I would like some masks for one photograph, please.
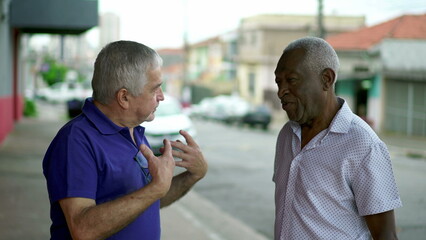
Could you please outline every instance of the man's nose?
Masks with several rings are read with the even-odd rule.
[[[278,86],[278,90],[277,94],[279,98],[281,98],[285,96],[287,93],[288,95],[289,90],[288,88],[288,84],[284,82],[285,83],[280,83]]]
[[[163,90],[161,89],[163,88],[159,88],[159,94],[157,95],[158,99],[158,101],[163,101],[165,99]]]

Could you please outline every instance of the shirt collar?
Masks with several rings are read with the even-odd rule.
[[[125,129],[129,129],[126,127],[121,127],[112,122],[112,121],[95,106],[93,102],[93,97],[92,99],[91,97],[86,99],[84,105],[82,109],[83,114],[89,119],[102,134],[107,135],[111,134],[115,134]],[[133,128],[140,133],[144,134],[144,127],[140,126]]]
[[[340,106],[342,106],[335,116],[330,124],[329,129],[330,132],[341,133],[347,133],[349,130],[354,116],[351,110],[348,105],[344,99],[338,97],[338,101]]]

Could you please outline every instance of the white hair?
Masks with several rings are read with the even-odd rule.
[[[129,91],[131,95],[136,96],[140,95],[144,86],[147,81],[147,74],[150,70],[158,68],[162,65],[162,60],[156,51],[140,43],[129,41],[116,41],[106,45],[97,56],[94,66],[94,72],[92,80],[93,98],[103,104],[108,104],[111,99],[113,99],[117,91],[123,88]]]
[[[335,77],[334,82],[336,81],[339,68],[339,60],[337,55],[335,51],[331,45],[323,39],[316,37],[305,37],[296,40],[292,42],[285,48],[284,52],[286,52],[299,48],[306,50],[303,63],[309,70],[321,74],[324,69],[328,68],[332,69],[335,73]]]

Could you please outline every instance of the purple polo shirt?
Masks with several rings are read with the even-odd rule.
[[[59,205],[58,200],[71,197],[78,197],[94,199],[99,204],[110,201],[135,191],[147,185],[145,176],[138,164],[134,159],[140,144],[145,144],[149,146],[144,134],[144,128],[139,126],[134,129],[134,135],[137,146],[133,142],[128,128],[117,126],[104,115],[93,103],[93,99],[89,98],[85,102],[81,114],[66,124],[58,133],[48,148],[43,161],[43,171],[46,178],[51,207],[51,239],[71,239],[64,215]],[[153,204],[128,226],[108,239],[143,239],[156,240],[160,239],[160,227],[159,200]]]

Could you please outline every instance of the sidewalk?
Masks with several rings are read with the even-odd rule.
[[[0,147],[0,190],[2,194],[0,201],[0,240],[19,240],[23,239],[44,240],[49,238],[49,229],[50,223],[48,198],[44,179],[41,167],[41,162],[48,145],[58,130],[65,122],[65,117],[62,121],[56,117],[57,109],[43,112],[42,117],[35,119],[23,119],[16,125],[14,130]],[[198,240],[265,240],[267,239],[243,223],[219,208],[192,190],[182,199],[171,206],[161,210],[162,224],[162,240],[169,240],[191,239]],[[381,138],[387,143],[392,155],[407,155],[425,160],[426,156],[425,148],[426,144],[425,138],[404,137],[395,135],[385,135]],[[274,122],[274,130],[281,123]]]
[[[60,127],[64,124],[65,120],[55,119],[46,112],[42,117],[35,119],[22,119],[0,147],[0,190],[2,194],[0,201],[0,240],[11,240],[26,239],[41,240],[49,239],[49,229],[50,223],[48,198],[41,166],[43,156],[50,142]],[[240,221],[221,210],[213,204],[196,193],[191,191],[179,201],[161,211],[162,225],[162,240],[192,239],[199,240],[235,240],[239,239],[252,240],[267,240],[265,238]]]
[[[390,152],[391,156],[393,155],[404,156],[417,159],[426,160],[426,137],[404,136],[397,134],[391,134],[380,134],[379,136],[387,145]]]

